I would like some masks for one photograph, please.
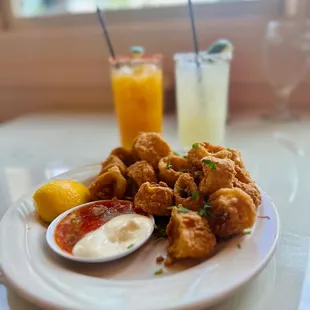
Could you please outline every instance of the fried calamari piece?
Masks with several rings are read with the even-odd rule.
[[[139,187],[144,183],[146,182],[155,183],[157,182],[157,180],[155,172],[153,168],[148,162],[144,161],[139,161],[127,168],[128,177],[130,177],[137,185]]]
[[[137,160],[136,156],[135,156],[131,150],[128,150],[122,147],[119,147],[112,150],[111,155],[117,156],[126,166],[129,166],[135,163]]]
[[[149,214],[161,216],[167,216],[171,214],[171,210],[167,208],[173,205],[173,190],[168,187],[166,183],[160,181],[159,184],[146,182],[142,184],[137,193],[134,200],[135,206],[136,208],[141,209],[145,212]]]
[[[227,148],[227,152],[228,151],[230,155],[227,157],[230,158],[233,162],[234,160],[235,165],[243,169],[245,168],[245,165],[242,159],[242,157],[241,152],[235,149]]]
[[[168,237],[169,245],[167,250],[168,256],[166,264],[172,263],[175,260],[189,258],[199,259],[206,258],[213,250],[216,244],[216,239],[209,226],[206,218],[199,216],[197,212],[190,211],[186,213],[180,212],[177,207],[174,207],[172,211],[170,220],[166,230]]]
[[[195,182],[193,177],[190,174],[186,173],[182,173],[176,182],[174,188],[174,193],[175,201],[176,205],[181,205],[186,208],[190,210],[197,211],[199,210],[203,203],[204,199],[203,195],[201,195]]]
[[[226,158],[222,159],[210,156],[202,158],[203,175],[204,174],[199,187],[200,191],[205,195],[209,195],[222,188],[232,188],[235,177],[236,172],[235,171],[235,166],[234,162]]]
[[[160,180],[165,182],[166,183],[171,187],[173,187],[175,183],[182,173],[187,172],[189,168],[189,164],[187,159],[183,157],[171,154],[165,157],[161,158],[158,165],[159,171],[159,178]]]
[[[140,159],[145,160],[152,165],[154,169],[158,169],[158,163],[161,158],[166,156],[170,154],[171,152],[170,146],[161,138],[160,134],[156,133],[140,133],[136,139],[133,146],[133,151]]]
[[[119,199],[123,198],[126,191],[127,184],[126,180],[121,173],[119,168],[116,166],[112,167],[106,172],[98,176],[94,182],[89,186],[89,190],[91,195],[91,199],[93,200],[110,199],[116,197]]]
[[[262,199],[261,194],[255,182],[253,181],[248,183],[244,183],[235,178],[234,183],[234,187],[238,188],[242,190],[249,195],[252,199],[256,208],[258,208],[261,203]]]
[[[210,216],[208,216],[208,222],[213,232],[217,237],[226,238],[237,234],[241,234],[245,229],[250,228],[254,225],[256,217],[256,210],[252,198],[245,192],[238,188],[224,188],[226,189],[221,189],[212,194],[209,198],[208,204],[211,205]]]
[[[207,156],[213,156],[219,158],[226,158],[231,156],[229,151],[225,148],[221,146],[216,146],[206,142],[202,142],[204,143],[194,143],[187,155],[187,158],[192,168],[201,168],[201,159]]]
[[[114,155],[110,155],[106,160],[101,163],[101,170],[99,174],[100,175],[108,171],[110,168],[115,166],[119,168],[119,169],[123,176],[124,175],[126,174],[126,166],[121,159]]]

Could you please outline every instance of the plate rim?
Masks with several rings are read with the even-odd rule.
[[[210,295],[205,298],[200,298],[195,301],[190,301],[181,305],[179,304],[175,307],[171,307],[168,309],[189,310],[200,309],[203,307],[214,305],[226,297],[228,297],[256,276],[268,263],[272,258],[278,244],[281,228],[279,214],[275,205],[268,194],[259,187],[262,195],[268,202],[269,207],[275,215],[274,220],[274,225],[276,229],[274,231],[275,235],[272,244],[267,253],[255,267],[244,277],[233,286],[218,292],[212,295],[212,301],[210,301]],[[35,293],[29,289],[25,288],[7,273],[2,266],[1,255],[2,250],[0,253],[0,274],[3,273],[4,278],[17,293],[29,301],[40,307],[44,307],[50,309],[59,309],[59,304],[47,302],[43,297],[40,297]],[[14,212],[26,197],[32,196],[33,192],[40,186],[49,181],[61,178],[69,174],[72,175],[89,169],[93,170],[101,166],[97,164],[92,164],[74,168],[42,182],[38,185],[31,187],[31,189],[10,206],[0,221],[0,233],[4,222],[10,212]],[[154,281],[158,282],[164,279],[149,279],[144,281]],[[0,248],[4,246],[0,243]],[[176,275],[171,275],[170,277]]]

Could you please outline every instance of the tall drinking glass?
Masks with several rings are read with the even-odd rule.
[[[114,60],[110,60],[111,66],[112,83],[114,96],[114,101],[116,109],[122,145],[127,149],[131,148],[133,142],[136,136],[141,132],[162,132],[163,108],[163,81],[161,61],[161,57],[156,55],[154,56],[146,56],[127,58],[122,58]]]
[[[265,116],[270,119],[277,120],[290,120],[294,118],[291,113],[289,107],[289,100],[292,93],[305,76],[309,65],[309,25],[303,21],[287,20],[281,21],[272,21],[268,24],[264,47],[264,61],[266,74],[269,82],[272,87],[277,98],[274,105],[273,110],[270,114]]]
[[[193,143],[206,141],[215,144],[222,144],[224,143],[228,96],[230,65],[230,60],[218,55],[209,55],[205,53],[200,53],[198,64],[196,54],[192,53],[176,54],[174,58],[176,63],[175,71],[176,79],[176,88],[177,108],[179,137],[181,144],[184,149],[190,148]]]

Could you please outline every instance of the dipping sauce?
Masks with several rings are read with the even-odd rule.
[[[153,229],[153,222],[149,217],[137,214],[126,214],[115,217],[94,231],[90,232],[75,244],[72,252],[74,256],[93,258],[100,258],[114,256],[123,253],[145,241],[150,235]]]
[[[133,205],[131,201],[114,200],[107,200],[105,201],[97,201],[86,205],[71,212],[61,220],[55,229],[54,237],[57,244],[61,249],[73,255],[73,248],[85,235],[96,230],[111,220],[121,215],[129,214],[138,215],[133,209]]]

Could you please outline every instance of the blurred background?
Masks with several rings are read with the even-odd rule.
[[[107,48],[94,10],[97,4],[103,9],[117,54],[127,54],[131,45],[143,45],[148,53],[161,52],[164,56],[164,69],[165,107],[166,111],[174,111],[174,70],[173,53],[193,50],[191,30],[185,0],[20,0],[1,0],[0,5],[0,121],[4,121],[26,113],[53,111],[113,111],[113,104]],[[207,48],[215,39],[226,38],[234,44],[235,50],[231,74],[229,106],[231,114],[248,111],[267,109],[274,104],[275,96],[266,72],[266,60],[262,50],[266,40],[266,28],[269,21],[277,19],[299,19],[310,18],[310,0],[195,0],[194,4],[198,36],[201,48]],[[291,106],[297,109],[304,109],[310,101],[310,78],[309,74],[302,78],[291,98]],[[284,68],[280,63],[272,67],[273,72],[278,70],[278,77],[286,73],[280,71]]]

